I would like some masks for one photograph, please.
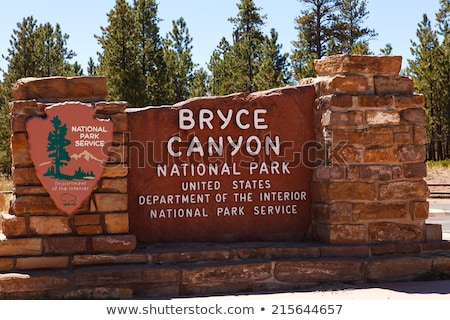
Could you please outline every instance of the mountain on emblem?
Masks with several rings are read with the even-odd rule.
[[[68,102],[60,104],[55,104],[45,109],[47,118],[32,118],[27,121],[27,128],[31,157],[35,166],[36,174],[58,208],[64,212],[70,214],[77,210],[93,190],[101,176],[108,158],[108,151],[106,147],[112,140],[113,126],[112,122],[95,118],[95,110],[91,105],[75,102]]]

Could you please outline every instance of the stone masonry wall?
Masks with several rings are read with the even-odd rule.
[[[127,144],[126,137],[123,133],[127,131],[127,118],[124,111],[127,106],[126,102],[105,102],[107,94],[106,79],[101,77],[93,77],[29,79],[21,79],[13,90],[15,101],[10,104],[12,165],[12,176],[14,187],[10,210],[9,214],[3,214],[3,232],[7,240],[0,241],[0,271],[16,269],[69,268],[75,254],[93,254],[132,251],[136,245],[136,238],[128,233],[127,188]],[[34,166],[30,157],[28,139],[25,123],[31,117],[44,116],[44,108],[54,103],[64,101],[78,101],[91,104],[95,109],[97,118],[110,118],[114,124],[114,139],[107,166],[94,192],[74,214],[68,215],[58,210],[35,174]]]
[[[424,221],[428,216],[429,206],[427,199],[429,193],[427,185],[423,178],[426,176],[426,139],[424,103],[424,97],[414,93],[413,80],[398,75],[401,67],[402,58],[397,56],[362,56],[340,55],[317,61],[315,65],[318,77],[313,79],[305,79],[303,83],[313,83],[316,87],[317,97],[315,115],[316,138],[326,147],[324,158],[328,158],[328,164],[315,170],[313,185],[313,238],[321,242],[335,243],[423,242],[426,238],[427,226]]]
[[[21,79],[13,90],[15,101],[10,104],[12,164],[14,189],[10,212],[2,217],[2,228],[6,239],[0,239],[0,271],[54,268],[69,268],[74,265],[77,257],[94,261],[102,254],[128,252],[135,250],[137,240],[129,231],[127,182],[127,118],[125,102],[105,102],[107,94],[106,79],[101,77],[57,78]],[[414,93],[412,80],[398,74],[401,67],[401,57],[389,56],[358,56],[342,55],[316,61],[317,78],[304,80],[303,84],[314,85],[316,89],[315,120],[315,133],[317,142],[324,147],[318,157],[328,162],[315,169],[311,190],[313,215],[312,240],[332,244],[420,243],[432,238],[427,234],[430,228],[425,222],[428,216],[428,188],[426,183],[425,146],[426,140],[424,102],[423,96]],[[51,104],[66,101],[78,101],[92,104],[99,118],[110,118],[114,124],[114,144],[110,151],[110,158],[98,186],[81,208],[71,216],[59,211],[38,179],[29,152],[28,138],[25,123],[31,117],[44,116],[43,110]]]

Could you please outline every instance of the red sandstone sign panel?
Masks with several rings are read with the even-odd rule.
[[[272,241],[303,240],[311,223],[310,202],[310,186],[312,175],[309,160],[314,144],[313,108],[315,93],[313,86],[280,89],[247,95],[241,94],[222,97],[198,98],[169,107],[151,107],[144,110],[134,110],[128,114],[130,132],[129,151],[129,208],[130,230],[142,242],[191,242]]]
[[[101,176],[108,157],[107,149],[112,140],[113,126],[112,121],[95,118],[95,110],[91,105],[75,102],[67,102],[50,106],[45,109],[46,118],[33,117],[26,122],[31,157],[35,166],[36,174],[58,208],[65,213],[70,214],[77,210],[91,193]]]

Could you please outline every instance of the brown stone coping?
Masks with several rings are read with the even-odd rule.
[[[318,76],[344,75],[357,74],[384,75],[398,75],[401,69],[402,61],[402,56],[395,56],[377,55],[371,56],[351,55],[345,54],[343,55],[338,55],[327,57],[326,59],[316,60],[315,63],[315,69]]]
[[[317,285],[329,283],[345,283],[360,284],[370,282],[409,281],[438,272],[450,275],[450,241],[437,241],[428,243],[383,244],[375,245],[327,245],[311,243],[249,243],[227,244],[186,244],[142,245],[136,250],[130,253],[115,254],[77,255],[61,257],[0,257],[0,299],[44,298],[48,299],[65,298],[116,299],[195,296],[221,294],[237,294],[241,292],[284,292],[310,288]],[[20,271],[10,269],[14,264],[24,266]],[[68,269],[67,263],[73,266]]]
[[[99,101],[106,100],[108,93],[106,82],[106,77],[92,77],[82,76],[80,77],[72,77],[68,78],[64,77],[32,78],[24,78],[17,81],[12,90],[13,96],[15,100],[30,100],[34,99],[41,102],[57,102],[74,100],[78,101],[87,102]]]

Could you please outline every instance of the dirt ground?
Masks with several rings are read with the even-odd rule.
[[[450,185],[450,167],[436,166],[429,167],[427,169],[427,176],[425,180],[429,185],[430,191],[433,192],[449,192],[450,194],[450,186],[433,186],[433,184],[446,184]]]

